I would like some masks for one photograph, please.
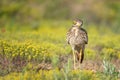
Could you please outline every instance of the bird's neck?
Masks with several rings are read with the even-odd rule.
[[[73,27],[78,28],[82,28],[82,27],[77,25],[73,25]]]

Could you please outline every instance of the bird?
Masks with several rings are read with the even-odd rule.
[[[67,35],[66,39],[68,44],[71,46],[73,55],[73,63],[74,67],[72,68],[76,69],[76,60],[79,64],[79,68],[80,68],[80,64],[83,62],[84,56],[85,45],[88,44],[88,35],[86,30],[82,28],[83,22],[81,19],[77,18],[73,20],[73,24],[71,28],[67,31]]]

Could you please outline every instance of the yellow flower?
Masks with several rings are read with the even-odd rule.
[[[31,60],[31,55],[29,55],[28,58],[28,60]]]
[[[12,54],[12,57],[15,57],[15,54]]]
[[[20,52],[20,56],[24,55],[23,54],[23,52]]]

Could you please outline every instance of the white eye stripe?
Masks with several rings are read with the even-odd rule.
[[[77,21],[76,25],[79,26],[82,24],[78,22]]]

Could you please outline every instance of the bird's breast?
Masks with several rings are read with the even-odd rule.
[[[79,45],[84,44],[84,41],[82,36],[82,32],[79,30],[81,29],[79,29],[75,27],[76,28],[72,28],[71,33],[70,40],[70,44]]]
[[[72,33],[73,33],[76,38],[77,36],[79,31],[80,30],[76,28],[72,28]]]

